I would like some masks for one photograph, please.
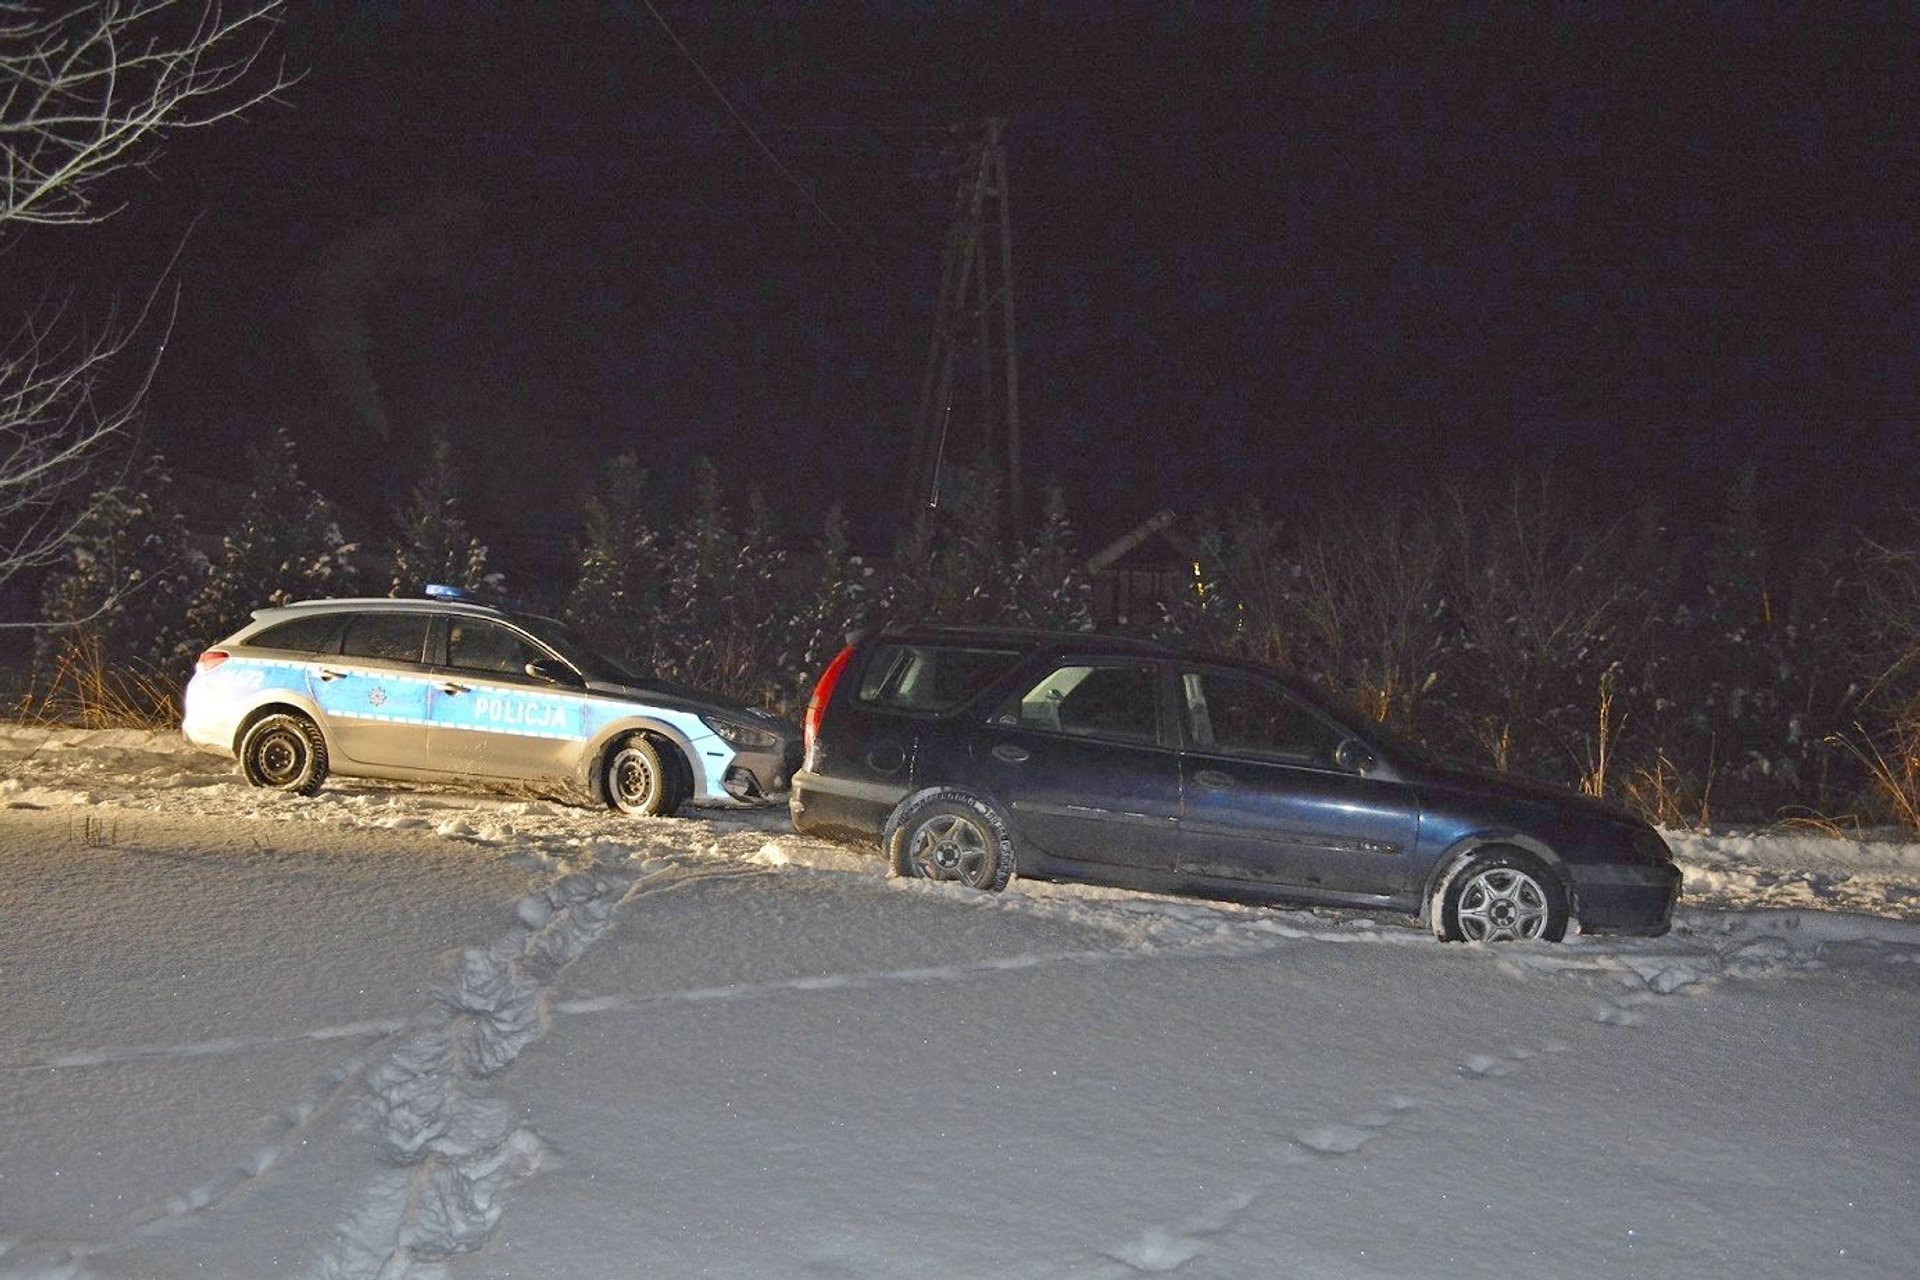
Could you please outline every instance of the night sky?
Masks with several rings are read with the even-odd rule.
[[[1920,272],[1915,220],[1920,21],[1909,6],[1485,8],[1037,5],[709,6],[654,0],[672,30],[787,171],[772,164],[646,7],[292,3],[276,46],[303,80],[247,122],[181,138],[121,189],[130,211],[106,227],[44,232],[19,260],[59,268],[86,298],[138,295],[184,236],[182,309],[146,418],[152,440],[182,468],[236,476],[246,439],[275,424],[297,431],[311,475],[349,505],[376,512],[401,498],[434,430],[453,439],[496,545],[561,527],[602,456],[630,447],[669,488],[692,456],[708,455],[740,492],[757,485],[803,531],[835,500],[874,545],[893,531],[953,190],[951,126],[1006,117],[1028,486],[1057,477],[1091,545],[1168,505],[1185,514],[1257,498],[1272,512],[1414,502],[1449,481],[1473,485],[1550,456],[1585,500],[1714,501],[1742,463],[1757,462],[1767,495],[1796,513],[1919,497]]]

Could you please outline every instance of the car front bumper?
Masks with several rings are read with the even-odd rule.
[[[1646,866],[1600,865],[1570,867],[1576,900],[1575,911],[1582,931],[1651,936],[1663,935],[1671,928],[1671,918],[1681,890],[1682,874],[1678,867],[1670,863]]]

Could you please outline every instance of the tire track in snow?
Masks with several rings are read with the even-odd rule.
[[[610,928],[620,907],[639,897],[709,880],[768,875],[763,868],[654,862],[636,872],[602,868],[569,873],[516,903],[516,927],[490,945],[465,949],[437,1000],[436,1017],[407,1035],[367,1076],[383,1162],[313,1268],[316,1280],[439,1280],[448,1257],[480,1248],[499,1221],[509,1189],[541,1169],[548,1147],[496,1090],[498,1080],[552,1025],[547,990],[562,971]]]
[[[313,1028],[278,1036],[221,1039],[160,1045],[121,1046],[78,1051],[39,1061],[7,1064],[2,1069],[12,1071],[65,1070],[118,1065],[151,1060],[233,1055],[303,1044],[338,1040],[383,1038],[408,1026],[406,1019],[378,1019],[327,1027]]]

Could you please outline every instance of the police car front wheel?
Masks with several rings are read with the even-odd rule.
[[[662,816],[677,808],[676,789],[657,746],[645,736],[636,734],[621,741],[609,754],[604,767],[603,790],[610,807],[624,813],[643,816]]]

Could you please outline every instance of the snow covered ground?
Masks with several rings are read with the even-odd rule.
[[[311,800],[258,792],[169,734],[0,729],[0,1277],[825,1277],[1440,1276],[1913,1275],[1920,1229],[1920,845],[1811,836],[1673,836],[1688,882],[1675,932],[1657,941],[1577,936],[1561,946],[1446,947],[1400,918],[1249,908],[1020,880],[1003,896],[887,879],[876,858],[794,835],[778,809],[639,821],[535,797],[335,782]]]

